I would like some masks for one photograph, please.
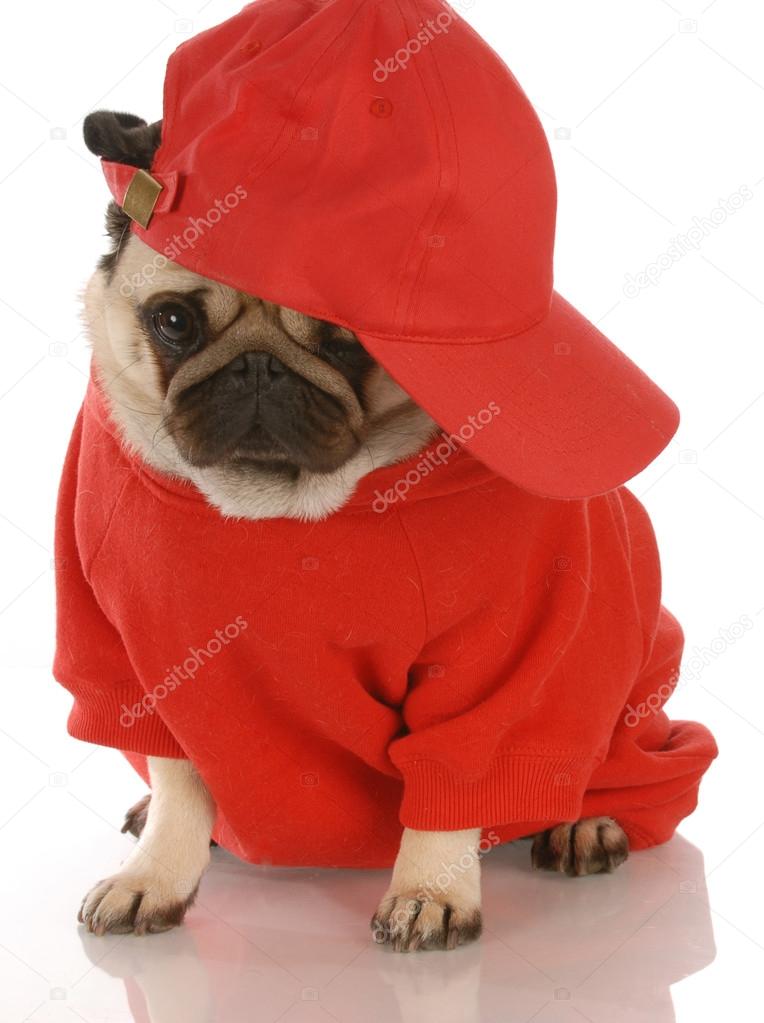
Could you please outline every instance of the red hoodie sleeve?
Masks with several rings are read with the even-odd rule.
[[[427,608],[431,636],[412,668],[403,712],[408,733],[391,744],[390,757],[405,779],[401,823],[422,830],[451,830],[528,821],[577,819],[591,773],[605,758],[622,711],[651,653],[660,603],[660,573],[651,531],[641,530],[638,572],[618,493],[588,502],[538,502],[507,521],[504,545],[487,545],[487,554],[459,567],[458,578],[449,565],[455,559],[447,547],[433,561],[422,533],[416,547],[424,592],[432,595]],[[458,617],[447,617],[442,608],[459,608]]]
[[[135,715],[130,712],[147,694],[137,680],[118,633],[100,607],[89,581],[87,570],[105,535],[114,501],[109,499],[108,492],[78,491],[78,478],[83,424],[80,412],[69,445],[59,492],[55,537],[57,612],[56,650],[53,671],[55,678],[73,694],[75,702],[68,720],[68,731],[76,738],[96,744],[147,755],[182,758],[185,753],[156,714]]]

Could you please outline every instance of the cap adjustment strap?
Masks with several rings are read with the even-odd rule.
[[[124,164],[102,160],[102,167],[111,192],[118,205],[139,226],[146,229],[155,213],[170,211],[172,207],[178,187],[178,174],[174,172],[162,174],[152,174],[145,170]]]
[[[144,229],[148,227],[160,195],[163,189],[163,185],[144,170],[139,169],[133,177],[125,193],[121,204],[124,212]]]

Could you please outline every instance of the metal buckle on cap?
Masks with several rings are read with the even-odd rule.
[[[138,169],[132,178],[124,196],[121,206],[124,212],[144,229],[148,227],[164,186],[147,172],[142,169]]]

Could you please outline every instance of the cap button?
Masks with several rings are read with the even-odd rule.
[[[261,52],[262,48],[262,42],[259,40],[253,40],[246,43],[241,47],[241,52],[246,56],[255,56]]]
[[[375,116],[381,118],[389,118],[393,112],[393,105],[388,99],[379,97],[374,99],[370,106],[370,112]]]

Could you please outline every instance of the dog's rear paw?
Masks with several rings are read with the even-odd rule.
[[[612,871],[627,859],[629,850],[627,836],[619,825],[610,817],[586,818],[574,823],[563,823],[534,836],[531,853],[533,868],[559,871],[573,877]]]
[[[78,914],[78,920],[85,925],[90,932],[97,935],[134,933],[138,935],[165,931],[181,924],[186,912],[194,900],[198,884],[189,892],[183,890],[183,884],[174,888],[147,875],[123,873],[101,881],[86,895]]]
[[[136,838],[140,838],[146,824],[151,797],[150,793],[146,795],[128,810],[125,815],[125,819],[121,831],[123,833],[130,833]]]
[[[139,839],[146,825],[151,799],[151,793],[147,794],[126,812],[124,822],[121,829],[122,834],[128,833]],[[210,840],[210,847],[217,847],[217,843],[213,840]]]
[[[379,944],[390,944],[395,951],[405,952],[420,950],[451,949],[477,939],[482,932],[482,917],[480,907],[463,904],[446,896],[422,899],[413,894],[389,894],[384,898],[371,922],[375,942]]]

